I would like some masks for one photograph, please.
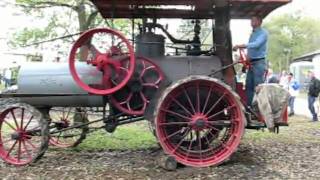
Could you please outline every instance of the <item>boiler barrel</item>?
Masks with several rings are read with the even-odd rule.
[[[80,88],[75,82],[72,77],[69,70],[69,65],[66,63],[45,63],[34,63],[26,64],[21,67],[19,71],[17,82],[18,88],[17,93],[26,94],[70,94],[70,96],[38,97],[25,98],[21,98],[21,101],[25,102],[38,107],[41,106],[60,106],[64,107],[68,106],[77,107],[100,107],[105,105],[103,96],[90,95],[85,91]],[[81,63],[77,62],[76,67],[77,71],[81,79],[88,84],[97,84],[101,82],[102,73],[98,71],[95,67],[90,66],[85,63]],[[77,94],[76,96],[72,96],[72,94]]]

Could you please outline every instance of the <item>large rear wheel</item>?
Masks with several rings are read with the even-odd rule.
[[[233,152],[237,149],[244,131],[245,120],[242,106],[238,98],[227,85],[215,79],[202,76],[193,76],[179,81],[165,90],[162,97],[158,102],[156,108],[155,127],[158,140],[166,153],[172,156],[179,162],[186,165],[197,167],[203,167],[217,165],[228,159]]]

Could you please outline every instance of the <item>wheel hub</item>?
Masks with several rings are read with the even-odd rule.
[[[199,114],[194,115],[191,119],[192,119],[191,124],[191,126],[193,130],[197,130],[197,131],[205,129],[207,125],[207,121],[208,121],[205,115]]]
[[[62,120],[58,122],[54,122],[57,129],[59,130],[69,127],[69,124],[67,120],[63,119],[60,119]]]
[[[198,128],[204,128],[206,124],[205,120],[201,119],[200,119],[195,122],[195,126]]]
[[[11,134],[11,139],[14,140],[19,140],[28,139],[27,136],[26,132],[24,131],[23,131],[20,130],[16,132]]]
[[[11,139],[14,140],[20,140],[22,136],[22,134],[18,132],[11,134]]]

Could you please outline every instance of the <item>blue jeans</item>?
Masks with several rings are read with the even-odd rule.
[[[294,96],[290,96],[288,102],[289,100],[288,104],[290,109],[290,114],[294,114],[294,103],[295,97]]]
[[[11,79],[4,78],[5,84],[5,88],[9,87],[11,84]]]
[[[316,101],[317,97],[312,96],[308,95],[308,107],[311,113],[313,118],[312,119],[313,121],[317,121],[318,119],[316,112],[315,113],[314,102]]]
[[[253,62],[251,68],[248,70],[246,80],[246,90],[247,102],[247,106],[251,106],[256,86],[263,83],[265,80],[265,78],[266,64],[265,60],[261,60],[259,61]]]

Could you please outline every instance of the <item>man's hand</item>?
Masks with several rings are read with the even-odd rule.
[[[239,44],[241,45],[236,45],[233,47],[233,51],[236,51],[240,48],[246,48],[246,45],[244,44]]]

